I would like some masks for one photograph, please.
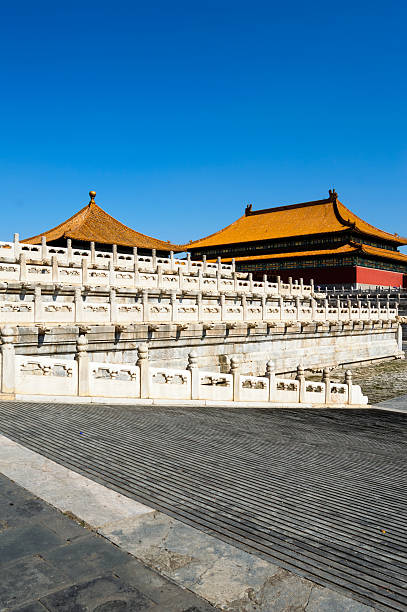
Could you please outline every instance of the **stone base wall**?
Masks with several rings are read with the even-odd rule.
[[[294,372],[300,362],[306,368],[343,365],[381,359],[401,357],[401,336],[398,323],[371,325],[334,325],[328,326],[298,325],[267,328],[267,324],[260,324],[253,330],[244,325],[227,330],[224,324],[215,325],[212,329],[204,330],[202,324],[191,325],[184,332],[173,325],[161,325],[157,331],[149,331],[148,326],[143,324],[130,326],[120,333],[112,326],[95,326],[82,328],[80,333],[85,333],[88,341],[90,360],[95,361],[117,363],[135,363],[137,359],[137,348],[142,341],[148,343],[151,364],[157,367],[184,368],[192,348],[198,353],[198,367],[212,371],[228,372],[232,356],[240,358],[242,365],[241,371],[246,374],[264,375],[266,361],[273,360],[276,373]],[[19,327],[15,339],[16,354],[54,356],[72,360],[75,353],[79,327],[63,327],[49,328],[43,335],[34,327],[25,328]]]

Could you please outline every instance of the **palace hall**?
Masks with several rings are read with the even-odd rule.
[[[66,247],[68,241],[74,249],[89,249],[91,245],[98,251],[111,251],[114,244],[120,253],[130,253],[135,246],[141,255],[151,254],[151,250],[155,249],[157,254],[161,256],[167,256],[169,251],[179,252],[182,248],[170,243],[140,233],[126,226],[103,210],[95,201],[96,191],[90,191],[90,202],[71,217],[55,227],[22,241],[29,244],[40,244],[44,237],[48,245]]]
[[[407,245],[407,239],[395,234],[390,234],[371,225],[357,216],[341,203],[335,190],[329,190],[329,198],[303,203],[253,211],[251,204],[246,207],[245,214],[230,225],[211,235],[183,246],[196,260],[205,256],[209,262],[219,257],[226,262],[236,259],[236,270],[253,273],[254,278],[259,278],[264,274],[280,276],[285,282],[289,277],[302,278],[308,283],[313,278],[316,285],[332,285],[385,286],[400,287],[406,284],[407,264],[407,255],[398,251],[398,246]]]

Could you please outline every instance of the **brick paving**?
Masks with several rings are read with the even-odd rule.
[[[149,407],[140,408],[16,402],[0,404],[0,432],[28,447],[119,492],[325,586],[340,590],[348,595],[382,610],[407,610],[407,605],[407,445],[406,414],[372,410],[304,410]]]
[[[120,612],[146,611],[157,612],[208,612],[215,609],[195,595],[183,589],[144,566],[134,558],[95,533],[85,528],[0,474],[0,610],[20,612]]]

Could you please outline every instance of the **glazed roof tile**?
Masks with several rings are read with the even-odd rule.
[[[178,251],[183,250],[178,246],[140,233],[126,226],[107,213],[93,201],[91,202],[67,220],[55,227],[47,231],[22,241],[26,243],[37,244],[41,242],[41,236],[45,236],[48,243],[61,238],[69,238],[80,241],[101,243],[102,244],[115,244],[123,246],[146,248],[146,249],[169,250]]]
[[[304,251],[300,251],[285,253],[273,253],[261,255],[243,256],[233,258],[236,262],[269,260],[278,259],[289,259],[309,257],[333,255],[344,255],[352,253],[361,253],[378,257],[400,261],[407,264],[407,254],[378,248],[363,244],[350,243],[333,249],[327,249]],[[222,258],[222,262],[227,263],[232,261],[232,257]],[[207,258],[207,262],[214,262],[217,260]]]
[[[228,226],[211,235],[183,246],[187,249],[259,241],[317,234],[342,232],[352,228],[359,233],[374,236],[381,239],[391,241],[400,245],[407,244],[407,239],[381,230],[367,223],[352,212],[336,198],[331,197],[328,199],[254,211],[249,209],[247,213]]]

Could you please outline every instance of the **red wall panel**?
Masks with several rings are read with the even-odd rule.
[[[358,266],[356,268],[356,282],[361,284],[376,285],[396,287],[400,287],[403,286],[403,274],[391,271],[374,269],[375,268],[369,268]]]

